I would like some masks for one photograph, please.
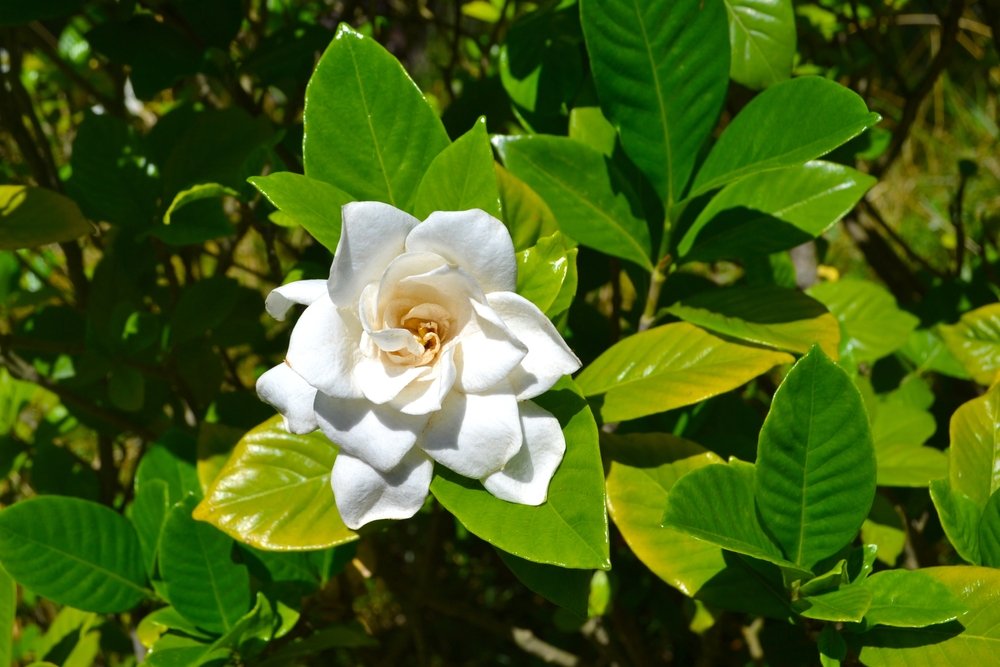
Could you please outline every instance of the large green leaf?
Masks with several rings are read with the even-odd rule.
[[[947,586],[922,571],[904,570],[900,569],[879,572],[866,579],[862,585],[872,592],[872,603],[866,615],[867,622],[873,625],[884,625],[898,627],[921,627],[951,621],[967,610]]]
[[[944,532],[958,555],[968,562],[974,564],[981,564],[979,537],[982,514],[982,508],[962,493],[952,490],[947,480],[940,479],[932,482],[929,486],[930,495],[937,511]]]
[[[731,54],[730,76],[734,81],[754,89],[764,88],[789,78],[796,49],[795,17],[791,0],[726,0],[725,5],[728,13]]]
[[[611,255],[632,261],[648,270],[652,269],[649,231],[645,220],[636,212],[640,210],[637,197],[609,159],[597,151],[570,138],[535,135],[534,136],[495,138],[494,142],[507,168],[537,192],[551,209],[561,230],[580,243]]]
[[[892,295],[882,287],[873,282],[857,279],[845,279],[837,281],[816,284],[807,291],[809,295],[823,303],[836,316],[842,327],[841,353],[857,362],[874,361],[893,352],[903,346],[919,321],[915,316],[898,308]]]
[[[250,608],[250,584],[247,566],[233,562],[234,541],[212,526],[192,519],[191,513],[197,501],[193,496],[189,497],[173,506],[167,516],[162,529],[159,556],[160,570],[170,602],[181,615],[201,628],[216,633],[227,633]]]
[[[5,630],[0,634],[0,664],[14,664],[12,652],[12,632],[6,631],[13,628],[16,620],[17,594],[16,582],[7,572],[0,568],[0,627]]]
[[[520,582],[532,591],[581,618],[587,617],[592,570],[571,569],[538,563],[523,559],[498,549],[499,557]]]
[[[169,494],[169,488],[166,481],[161,480],[149,480],[136,490],[134,501],[129,509],[129,517],[136,530],[142,552],[144,565],[148,574],[153,575],[159,547],[162,526],[170,507]]]
[[[75,498],[52,496],[41,496],[14,504],[0,512],[0,563],[18,582],[58,603],[90,611],[112,613],[127,611],[135,606],[151,593],[147,588],[141,549],[134,529],[126,519],[103,505]]]
[[[0,185],[0,249],[9,250],[38,246],[50,243],[72,240],[92,232],[92,227],[73,200],[46,188],[17,185]]]
[[[870,590],[859,586],[848,586],[821,594],[803,597],[793,603],[792,607],[799,615],[808,618],[833,622],[860,622],[872,603],[872,594]]]
[[[960,406],[952,416],[950,424],[950,456],[949,479],[952,490],[960,492],[969,498],[980,508],[984,507],[987,501],[1000,486],[1000,389],[1000,385],[995,385],[987,393]]]
[[[964,380],[970,379],[970,375],[946,345],[936,329],[917,329],[911,333],[906,345],[898,351],[917,366],[915,373],[934,372]]]
[[[934,434],[937,427],[934,417],[925,406],[904,400],[901,389],[878,399],[871,421],[873,438],[878,464],[878,485],[883,486],[926,487],[930,481],[947,476],[948,457],[937,448],[921,446]]]
[[[990,304],[964,314],[956,325],[941,325],[938,329],[948,349],[960,362],[977,383],[987,385],[991,384],[997,379],[997,372],[1000,367],[1000,304]]]
[[[500,195],[502,218],[511,234],[516,251],[521,251],[533,246],[542,238],[558,231],[559,227],[551,210],[542,198],[529,186],[498,163],[494,163]]]
[[[578,249],[570,246],[567,239],[558,232],[551,236],[541,238],[536,245],[517,254],[517,293],[530,300],[549,317],[554,317],[569,308],[577,290],[578,277],[576,261]]]
[[[326,182],[289,172],[278,172],[264,176],[251,177],[249,181],[277,208],[284,221],[288,221],[302,226],[320,243],[332,253],[336,250],[341,231],[341,209],[347,203],[352,201],[352,197],[337,187]]]
[[[589,407],[571,380],[563,379],[535,401],[558,419],[563,429],[567,447],[565,456],[550,484],[547,501],[538,507],[501,501],[485,490],[478,481],[463,477],[439,466],[431,485],[431,491],[441,504],[459,519],[468,530],[502,550],[531,561],[565,567],[585,569],[609,569],[610,562],[603,473],[598,444],[598,431]]]
[[[303,152],[306,176],[333,184],[356,199],[382,201],[406,210],[410,209],[420,181],[435,156],[449,144],[448,137],[440,121],[398,61],[373,39],[363,36],[342,23],[334,39],[318,63],[306,91]]]
[[[757,172],[800,164],[824,155],[878,122],[879,115],[869,112],[861,97],[833,81],[818,77],[811,76],[797,78],[777,84],[755,97],[728,125],[696,175],[691,191],[692,197]]]
[[[762,522],[780,546],[788,559],[807,569],[836,553],[856,536],[872,504],[876,483],[876,462],[868,421],[860,394],[849,377],[817,348],[801,359],[788,374],[776,392],[760,434],[754,491]]]
[[[236,446],[229,460],[214,481],[194,514],[199,520],[208,521],[238,540],[264,550],[314,550],[345,543],[357,539],[357,535],[345,526],[336,508],[330,484],[330,476],[337,451],[336,447],[320,432],[304,435],[290,434],[285,430],[280,416],[275,416],[247,433]]]
[[[481,209],[495,217],[500,217],[500,200],[490,140],[486,130],[485,117],[480,117],[471,129],[438,154],[430,164],[419,185],[414,205],[414,215],[422,219],[437,210],[456,211],[472,209]]]
[[[996,568],[1000,566],[1000,492],[993,493],[983,509],[979,529],[979,552],[981,559],[980,564]]]
[[[754,174],[724,187],[699,214],[678,243],[677,252],[682,261],[707,261],[764,255],[791,248],[817,237],[850,211],[876,180],[849,167],[824,161],[813,161],[803,164]]]
[[[715,545],[663,524],[664,508],[674,484],[688,472],[721,461],[716,455],[693,443],[668,434],[650,433],[621,435],[602,434],[602,451],[611,464],[606,479],[609,513],[633,553],[656,575],[685,594],[724,608],[782,619],[789,615],[788,601],[779,573],[767,571],[740,555],[725,552]]]
[[[161,480],[167,484],[169,503],[173,504],[181,500],[189,493],[200,495],[201,489],[197,474],[195,462],[197,457],[195,439],[186,433],[178,430],[173,430],[166,433],[148,449],[141,459],[136,473],[135,484],[137,492],[152,481]]]
[[[1000,642],[1000,570],[969,566],[925,568],[920,572],[932,577],[950,590],[967,611],[955,621],[918,628],[896,628],[880,626],[859,636],[861,646],[860,659],[862,663],[871,667],[911,667],[915,665],[933,665],[937,667],[963,667],[992,664],[996,661],[996,648]]]
[[[684,298],[670,306],[667,311],[683,320],[723,335],[791,352],[805,353],[816,343],[831,357],[837,357],[840,331],[837,321],[822,304],[801,292],[770,285],[763,285],[706,291]]]
[[[728,87],[729,45],[726,15],[722,3],[697,0],[678,0],[671,2],[645,2],[638,0],[580,0],[581,20],[595,84],[605,115],[619,131],[625,152],[646,175],[667,206],[680,199],[691,174],[698,152],[715,124]]]
[[[792,357],[786,353],[729,342],[687,323],[673,323],[651,329],[626,338],[613,346],[587,367],[576,379],[585,396],[605,395],[600,411],[605,422],[632,419],[692,404],[735,388],[775,366],[793,361]]]

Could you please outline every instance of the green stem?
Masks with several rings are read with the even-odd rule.
[[[650,328],[656,320],[656,315],[661,291],[663,285],[666,280],[669,268],[672,262],[672,258],[669,254],[663,256],[653,270],[650,280],[650,284],[644,309],[639,321],[638,331],[644,331]]]

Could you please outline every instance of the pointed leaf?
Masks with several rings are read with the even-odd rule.
[[[566,454],[549,487],[547,501],[539,506],[520,505],[500,500],[488,492],[476,481],[458,475],[438,465],[430,490],[440,503],[471,532],[502,550],[531,561],[571,568],[606,569],[610,568],[607,518],[605,509],[603,472],[597,438],[597,428],[589,408],[570,379],[564,379],[534,401],[555,416],[562,426],[567,445]]]
[[[691,190],[692,197],[758,172],[800,164],[824,155],[862,132],[879,121],[879,115],[869,112],[861,97],[833,81],[813,76],[792,79],[778,84],[757,95],[728,125],[699,170]]]
[[[729,76],[736,82],[754,89],[761,89],[789,78],[796,49],[795,17],[791,0],[725,0],[729,21],[729,30],[732,58]]]
[[[147,574],[152,575],[154,571],[159,547],[161,529],[167,513],[170,507],[169,494],[169,488],[166,481],[161,480],[151,480],[144,484],[136,491],[134,500],[130,508],[129,518],[134,526],[138,537]]]
[[[767,285],[705,291],[683,299],[669,307],[667,311],[683,320],[720,334],[786,351],[805,353],[816,343],[831,357],[836,357],[840,336],[840,329],[836,320],[821,303],[798,291]]]
[[[486,130],[485,117],[480,117],[471,129],[439,153],[430,164],[419,185],[414,206],[414,215],[422,220],[431,213],[439,210],[456,211],[480,209],[495,217],[500,217],[500,201],[490,140]]]
[[[578,249],[570,246],[568,240],[558,232],[550,236],[539,239],[538,244],[517,254],[517,293],[530,300],[550,318],[560,314],[569,308],[576,293],[578,278],[576,260]]]
[[[655,190],[668,205],[680,199],[690,176],[698,152],[714,126],[728,88],[729,50],[727,20],[722,3],[697,0],[679,0],[672,2],[642,2],[638,0],[582,0],[580,4],[581,19],[595,84],[605,115],[619,131],[625,151],[649,179]]]
[[[449,144],[448,137],[440,121],[398,61],[375,41],[342,24],[332,42],[319,61],[307,87],[303,122],[305,135],[303,153],[306,176],[333,184],[356,199],[381,201],[406,210],[410,208],[421,179],[434,157]]]
[[[606,422],[628,420],[692,404],[735,388],[777,365],[792,362],[792,357],[785,353],[732,343],[687,323],[673,323],[654,328],[629,337],[614,345],[587,367],[576,379],[586,396],[605,395],[600,414]]]
[[[109,613],[124,612],[134,607],[148,595],[140,545],[134,529],[126,519],[103,505],[75,498],[52,496],[41,496],[19,502],[0,512],[0,562],[5,570],[21,584],[58,603],[84,610]]]
[[[905,570],[886,570],[872,575],[861,584],[872,592],[872,603],[866,615],[867,622],[873,625],[883,625],[899,627],[920,627],[942,623],[955,619],[967,610],[947,586],[921,571]]]
[[[860,394],[849,377],[817,348],[801,359],[788,374],[776,392],[760,435],[754,492],[759,507],[762,523],[779,544],[788,559],[807,569],[836,553],[856,536],[872,505],[876,482],[876,462],[868,421]]]
[[[987,393],[960,406],[952,416],[950,424],[950,456],[949,479],[952,490],[964,494],[980,508],[984,507],[987,501],[1000,487],[1000,385],[995,385]]]
[[[955,550],[963,559],[972,564],[982,564],[980,553],[979,533],[982,516],[982,509],[976,503],[960,492],[952,490],[946,479],[932,481],[929,487],[931,497],[936,509],[945,534]]]
[[[278,172],[265,176],[250,177],[249,181],[277,208],[283,218],[301,226],[320,243],[332,253],[336,250],[341,232],[341,208],[354,198],[339,188],[326,182],[290,172]]]
[[[498,163],[494,163],[500,195],[503,220],[511,234],[516,251],[522,251],[536,244],[539,239],[557,232],[559,228],[551,209],[533,189]]]
[[[290,434],[285,430],[280,416],[275,416],[247,433],[236,446],[229,460],[209,488],[205,498],[194,512],[196,519],[209,522],[240,541],[264,550],[315,550],[356,540],[358,535],[345,526],[336,509],[329,476],[338,450],[320,431],[305,436]]]
[[[652,270],[650,238],[646,222],[635,212],[639,210],[637,197],[610,160],[594,149],[569,138],[536,135],[523,137],[494,138],[494,142],[507,168],[537,192],[551,209],[561,231],[582,244],[610,255],[631,261],[648,270]]]
[[[570,569],[528,561],[498,549],[498,554],[504,563],[524,586],[546,599],[582,619],[588,617],[588,602],[592,570]]]
[[[849,586],[818,595],[803,597],[792,604],[793,609],[800,615],[808,618],[833,622],[858,622],[862,620],[872,601],[872,594],[870,590],[859,586]]]
[[[1000,304],[990,304],[964,314],[956,325],[941,325],[938,329],[948,349],[960,362],[965,369],[978,384],[989,385],[995,381],[1000,364]]]

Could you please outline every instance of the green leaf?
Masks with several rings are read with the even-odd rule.
[[[990,498],[983,509],[979,529],[979,550],[981,558],[981,564],[992,567],[1000,567],[1000,492],[995,492]]]
[[[614,345],[583,370],[576,379],[585,396],[606,395],[600,411],[605,422],[623,421],[693,404],[737,387],[777,365],[791,362],[793,358],[785,353],[733,343],[686,323],[673,323],[651,329],[626,338]]]
[[[414,215],[422,220],[435,211],[460,211],[472,209],[480,209],[495,217],[500,217],[500,200],[492,150],[486,127],[485,117],[480,117],[471,129],[439,153],[430,164],[418,187],[414,207]]]
[[[929,411],[897,399],[880,400],[872,421],[872,433],[878,464],[878,486],[926,487],[932,480],[940,478],[947,474],[948,459],[944,453],[936,448],[922,446],[936,431],[936,421]]]
[[[31,2],[5,2],[0,5],[0,25],[15,25],[56,18],[73,13],[83,4],[83,0],[35,0]]]
[[[0,568],[0,626],[3,630],[0,634],[0,664],[14,664],[13,655],[13,649],[12,632],[8,631],[13,628],[16,620],[17,594],[16,582],[7,572]]]
[[[921,664],[932,664],[936,667],[964,667],[989,664],[995,661],[997,644],[1000,640],[1000,570],[970,566],[924,568],[921,573],[932,577],[946,587],[968,611],[958,617],[956,621],[919,628],[896,628],[879,626],[860,636],[861,645],[860,658],[862,663],[871,667],[908,667]]]
[[[732,58],[730,66],[730,77],[736,82],[753,89],[762,89],[789,78],[796,49],[795,17],[791,0],[725,0],[729,23],[729,33]]]
[[[801,292],[770,285],[764,285],[704,291],[682,299],[668,308],[668,312],[688,322],[722,335],[791,352],[805,353],[816,343],[831,357],[836,357],[840,336],[839,324],[822,304]]]
[[[293,223],[301,226],[320,243],[332,253],[336,250],[340,238],[342,221],[341,210],[344,205],[352,201],[352,197],[338,188],[328,183],[290,172],[278,172],[264,176],[252,177],[248,180],[279,210],[282,215]]]
[[[147,574],[152,575],[154,571],[159,547],[161,529],[167,513],[170,507],[169,495],[170,491],[167,482],[163,480],[149,480],[136,490],[135,498],[130,508],[129,517],[135,528],[139,541]]]
[[[599,107],[576,107],[571,110],[569,118],[569,137],[586,145],[598,151],[607,157],[613,157],[618,138],[617,130],[604,116]]]
[[[814,349],[794,366],[776,391],[760,434],[754,491],[763,525],[775,539],[788,559],[807,569],[836,553],[856,536],[871,507],[876,487],[876,462],[868,421],[860,394],[849,377],[818,349]]]
[[[345,526],[336,509],[330,483],[330,476],[337,451],[335,445],[319,432],[307,435],[293,435],[285,430],[280,416],[275,416],[247,433],[236,446],[230,458],[207,492],[204,500],[195,511],[195,518],[211,523],[236,539],[260,549],[286,551],[322,549],[357,539],[357,535]]]
[[[533,246],[542,238],[558,231],[559,227],[550,208],[534,190],[498,163],[494,163],[501,200],[502,218],[510,231],[516,251],[521,251]]]
[[[163,216],[163,223],[168,226],[171,222],[171,217],[175,211],[196,201],[216,198],[224,196],[238,197],[239,193],[229,187],[216,183],[201,183],[179,192],[174,197]]]
[[[970,379],[970,375],[955,356],[951,352],[935,329],[917,329],[911,333],[906,344],[899,352],[917,366],[916,373],[934,372],[964,380]]]
[[[637,0],[580,0],[580,15],[594,80],[604,113],[619,131],[624,150],[646,176],[667,206],[680,199],[691,174],[699,150],[716,123],[728,86],[729,56],[728,32],[722,3],[697,0],[679,0],[672,2],[641,2]]]
[[[917,326],[918,320],[915,316],[898,308],[892,295],[882,287],[870,281],[855,279],[846,279],[833,282],[819,283],[806,290],[808,294],[821,302],[836,316],[842,327],[841,354],[852,358],[857,362],[873,362],[895,351],[905,344],[910,334]]]
[[[517,254],[517,293],[530,300],[550,318],[560,314],[569,308],[576,293],[578,276],[576,261],[578,249],[570,246],[566,238],[557,232],[551,236],[540,238],[538,244]]]
[[[193,520],[191,513],[197,501],[193,496],[189,497],[173,506],[167,515],[161,534],[159,558],[160,569],[170,602],[180,614],[204,630],[221,634],[229,631],[250,608],[250,582],[246,566],[233,562],[232,555],[235,544],[233,540],[212,526]]]
[[[950,424],[950,456],[949,479],[951,489],[965,495],[981,508],[1000,486],[1000,465],[996,465],[1000,457],[1000,385],[995,385],[987,393],[960,406],[952,416]]]
[[[766,561],[794,571],[800,575],[811,576],[808,571],[787,560],[759,523],[754,498],[754,465],[733,459],[729,465],[709,465],[690,471],[676,482],[670,491],[663,525],[724,549]]]
[[[991,304],[965,313],[956,325],[940,325],[938,329],[948,349],[958,360],[977,383],[990,386],[996,379],[1000,365],[1000,304]]]
[[[789,249],[819,236],[852,209],[877,179],[845,166],[816,160],[803,164],[750,175],[723,188],[698,215],[679,241],[677,251],[681,261],[708,261],[763,255]]]
[[[168,492],[168,500],[171,505],[181,500],[189,493],[200,495],[201,489],[195,465],[196,457],[196,443],[193,437],[179,430],[170,430],[148,449],[140,461],[136,474],[135,485],[137,493],[150,482],[161,480],[167,484]]]
[[[598,431],[589,407],[571,380],[564,378],[548,392],[533,400],[560,420],[568,450],[549,487],[547,501],[539,506],[520,505],[500,500],[489,493],[476,481],[458,475],[443,467],[436,467],[430,490],[440,503],[471,532],[502,550],[524,559],[540,563],[580,569],[609,569],[610,563],[603,472],[598,445]]]
[[[91,233],[92,227],[73,200],[46,188],[17,185],[0,185],[0,249],[7,250],[32,247],[58,242],[69,241]]]
[[[869,577],[861,585],[872,592],[872,603],[865,617],[870,625],[884,625],[898,627],[920,627],[942,623],[955,619],[966,611],[965,607],[947,586],[922,571],[900,570],[881,571]]]
[[[440,121],[398,61],[374,40],[363,36],[342,23],[334,39],[318,63],[306,90],[303,155],[306,176],[333,184],[356,199],[381,201],[405,210],[410,210],[420,181],[435,156],[450,143]]]
[[[952,490],[947,480],[939,479],[930,483],[929,490],[945,534],[955,550],[963,559],[972,564],[981,564],[979,533],[983,509],[961,492]]]
[[[546,599],[582,619],[588,617],[588,602],[592,572],[588,570],[570,569],[538,563],[523,559],[498,549],[498,554],[504,563],[524,586]]]
[[[727,126],[696,175],[690,196],[695,196],[757,172],[800,164],[824,155],[857,135],[880,120],[879,114],[869,112],[861,97],[836,82],[809,75],[777,84],[758,95]]]
[[[841,667],[842,662],[847,658],[847,645],[840,633],[836,630],[834,626],[829,624],[824,626],[820,634],[817,642],[820,655],[820,661],[821,667]]]
[[[610,160],[597,151],[569,138],[538,135],[518,137],[496,137],[494,143],[505,165],[514,175],[523,180],[541,196],[551,209],[561,230],[580,243],[604,253],[631,261],[648,270],[652,270],[650,237],[646,222],[639,213],[638,198]]]
[[[801,616],[813,619],[834,622],[860,622],[869,608],[872,601],[872,591],[859,586],[848,586],[836,590],[813,596],[806,596],[794,602],[791,607]]]
[[[41,496],[16,503],[0,512],[0,559],[5,570],[20,583],[57,603],[95,612],[114,613],[126,611],[134,607],[148,595],[140,545],[134,529],[126,519],[103,505],[70,497]]]
[[[876,494],[872,508],[861,529],[861,537],[862,543],[877,546],[877,559],[890,566],[894,566],[905,546],[907,536],[906,531],[905,519],[889,501],[882,495]]]

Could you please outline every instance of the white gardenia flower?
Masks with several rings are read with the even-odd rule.
[[[545,501],[549,484],[565,453],[565,440],[557,419],[530,400],[548,390],[559,378],[580,368],[580,363],[542,311],[515,292],[516,264],[512,239],[502,223],[481,210],[433,213],[423,222],[385,203],[357,202],[344,206],[342,232],[328,280],[297,281],[277,288],[266,299],[267,312],[282,320],[293,303],[307,306],[292,331],[286,361],[263,374],[256,385],[260,397],[283,413],[288,431],[303,434],[319,428],[340,448],[331,476],[337,507],[347,526],[355,529],[373,520],[409,518],[417,512],[427,496],[435,461],[466,477],[477,479],[497,498],[535,506]]]

